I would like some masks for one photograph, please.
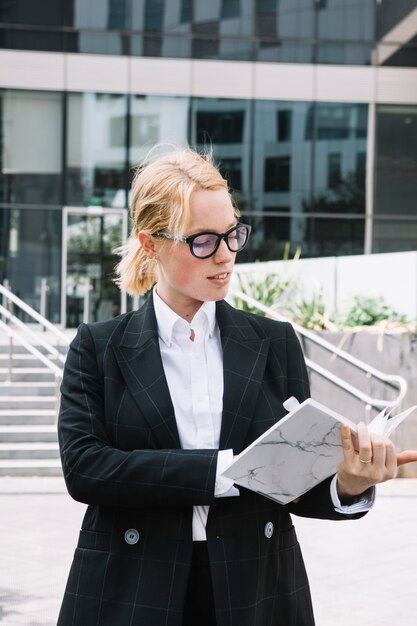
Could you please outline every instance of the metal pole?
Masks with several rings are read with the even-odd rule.
[[[90,313],[90,300],[91,282],[89,277],[87,277],[85,284],[84,297],[83,323],[89,323]]]
[[[13,339],[10,334],[8,345],[8,362],[6,382],[8,384],[12,384],[13,374]],[[12,314],[13,305],[11,301],[4,293],[2,299],[4,308],[6,308]],[[10,291],[10,283],[8,279],[4,279],[3,284],[4,288]],[[4,321],[7,325],[9,323],[9,319],[5,317]]]
[[[9,336],[8,353],[8,364],[7,377],[6,381],[8,385],[12,383],[13,375],[13,339],[11,335]]]
[[[56,413],[55,418],[55,422],[59,421],[58,420],[60,405],[60,385],[62,378],[61,376],[57,375],[55,375],[55,409]]]
[[[47,316],[47,294],[49,290],[49,287],[47,283],[47,279],[45,278],[41,278],[40,299],[40,313],[45,319]],[[46,330],[45,326],[42,330]]]

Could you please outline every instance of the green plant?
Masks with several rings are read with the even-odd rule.
[[[335,315],[332,319],[337,326],[342,327],[369,326],[375,325],[382,322],[387,322],[399,324],[408,324],[406,316],[400,314],[384,302],[383,298],[370,298],[362,296],[355,296],[351,307],[344,313]]]
[[[255,300],[270,308],[274,307],[282,295],[290,289],[292,282],[290,278],[282,278],[275,274],[252,275],[248,274],[242,274],[236,273],[236,277],[238,282],[238,289]],[[250,304],[238,296],[233,296],[234,305],[238,308],[245,311],[252,312],[264,315],[264,312],[255,306]]]
[[[323,293],[321,291],[317,293],[314,293],[310,299],[303,296],[291,302],[287,309],[281,310],[282,314],[290,318],[295,323],[307,329],[314,330],[319,330],[328,329],[332,324],[325,314],[325,306]]]

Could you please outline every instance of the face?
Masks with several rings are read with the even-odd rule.
[[[192,255],[188,244],[159,238],[155,243],[155,249],[158,265],[157,293],[178,315],[190,321],[203,302],[221,300],[226,296],[231,277],[236,255],[228,249],[226,242],[222,240],[218,249],[214,255],[206,259],[198,259]],[[229,195],[225,190],[200,190],[192,193],[190,200],[190,217],[182,234],[186,236],[205,231],[223,233],[233,227],[237,222]]]

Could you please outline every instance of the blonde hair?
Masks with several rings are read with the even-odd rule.
[[[115,251],[123,257],[116,267],[116,282],[121,290],[133,295],[141,295],[152,288],[157,279],[157,264],[155,260],[148,258],[138,239],[138,231],[145,230],[152,234],[165,229],[174,234],[181,234],[189,216],[191,194],[195,191],[224,189],[229,192],[227,182],[213,163],[211,154],[200,154],[189,148],[176,150],[155,158],[138,167],[133,179],[130,212],[133,225],[130,236],[126,243]],[[236,216],[240,213],[235,208]]]

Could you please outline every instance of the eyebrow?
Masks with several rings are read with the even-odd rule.
[[[219,232],[213,229],[205,228],[199,228],[201,229],[196,229],[191,233],[184,236],[190,236],[201,233],[207,233],[207,232],[219,234]],[[227,226],[225,231],[223,232],[226,232],[235,226],[239,223],[238,219],[235,220],[235,221],[228,226]]]

